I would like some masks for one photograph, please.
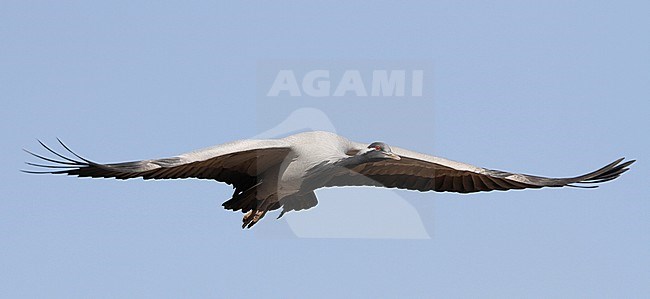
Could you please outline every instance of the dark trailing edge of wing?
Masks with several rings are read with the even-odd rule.
[[[580,176],[564,178],[554,178],[508,172],[483,168],[476,171],[455,169],[450,167],[445,167],[427,172],[427,168],[421,167],[419,171],[414,171],[410,174],[400,173],[400,163],[405,163],[404,169],[421,161],[402,156],[402,160],[398,162],[391,161],[385,166],[383,160],[355,170],[341,172],[325,183],[325,187],[342,186],[376,186],[414,190],[424,192],[429,191],[467,193],[498,190],[503,191],[507,190],[550,187],[596,188],[596,184],[607,182],[616,179],[622,174],[629,170],[629,166],[636,160],[625,161],[621,158],[595,171]],[[394,172],[378,171],[379,167]],[[435,166],[434,162],[429,162]]]
[[[166,158],[104,164],[97,163],[82,157],[73,151],[58,138],[61,147],[70,154],[65,156],[57,152],[39,140],[39,144],[56,158],[47,157],[25,150],[29,154],[41,160],[50,163],[38,163],[26,162],[26,164],[42,170],[20,170],[30,174],[61,174],[81,177],[102,178],[112,178],[124,180],[134,178],[141,178],[145,180],[154,179],[182,179],[191,178],[215,180],[229,184],[236,188],[236,193],[247,189],[256,184],[258,174],[270,167],[282,161],[290,149],[282,147],[256,148],[252,147],[213,156],[208,156],[201,159],[189,158],[184,155]],[[230,159],[240,162],[238,164],[223,166]]]

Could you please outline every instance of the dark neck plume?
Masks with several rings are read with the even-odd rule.
[[[333,164],[335,165],[333,166],[350,168],[366,163],[374,161],[373,160],[365,154],[359,154],[354,156],[346,157],[344,158]]]

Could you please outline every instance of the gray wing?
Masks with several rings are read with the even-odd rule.
[[[234,185],[249,185],[254,184],[256,176],[274,165],[281,163],[286,156],[291,151],[290,144],[281,140],[241,140],[195,151],[168,158],[106,164],[97,163],[84,158],[71,151],[68,147],[59,140],[62,147],[74,157],[67,157],[54,151],[43,143],[39,141],[42,146],[58,158],[52,159],[25,150],[36,157],[53,164],[47,165],[26,162],[28,165],[50,169],[46,171],[23,171],[29,173],[67,174],[82,177],[127,179],[133,178],[154,179],[177,179],[188,178],[211,179]]]
[[[467,164],[415,152],[399,148],[393,148],[393,152],[401,157],[401,160],[385,160],[359,165],[350,169],[345,169],[340,171],[326,183],[326,186],[378,186],[423,191],[433,191],[467,193],[483,191],[569,186],[573,187],[594,188],[595,184],[613,180],[628,170],[628,166],[632,164],[634,160],[623,162],[624,158],[617,160],[593,172],[581,176],[566,178],[551,178],[486,169]],[[356,146],[364,146],[360,144]]]

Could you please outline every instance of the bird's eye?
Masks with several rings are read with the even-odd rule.
[[[378,151],[381,150],[381,146],[375,146],[374,149]]]

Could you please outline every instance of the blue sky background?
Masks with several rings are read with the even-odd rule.
[[[642,297],[650,292],[650,204],[646,189],[650,175],[647,135],[650,87],[650,21],[647,16],[650,6],[642,1],[593,2],[589,1],[500,2],[442,1],[416,3],[280,2],[189,2],[65,2],[3,1],[0,5],[0,129],[2,133],[0,235],[0,297],[224,297],[247,296],[294,297],[364,296],[381,297],[427,296],[488,297]],[[259,231],[241,231],[241,215],[222,210],[219,204],[231,194],[230,186],[206,181],[110,181],[19,174],[28,158],[21,148],[37,149],[36,137],[51,142],[58,136],[84,155],[102,163],[167,156],[260,133],[256,73],[259,62],[274,60],[390,60],[429,61],[433,70],[433,96],[421,105],[435,108],[414,120],[408,109],[392,109],[385,115],[354,114],[360,120],[338,125],[341,133],[360,141],[385,140],[398,145],[486,167],[543,175],[568,176],[592,170],[622,156],[641,160],[620,179],[595,190],[553,189],[470,195],[405,193],[433,228],[431,240],[395,240],[262,238]],[[402,133],[413,124],[418,137]],[[273,226],[283,222],[264,219],[260,225]],[[309,217],[307,212],[286,216]],[[398,129],[384,129],[393,122]]]

